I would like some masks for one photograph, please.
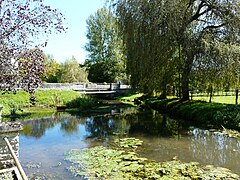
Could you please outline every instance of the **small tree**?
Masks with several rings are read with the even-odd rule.
[[[39,86],[42,82],[41,78],[40,78],[42,74],[44,74],[45,71],[43,65],[43,61],[45,57],[45,56],[41,50],[39,49],[31,49],[33,50],[25,51],[27,52],[21,54],[18,61],[18,74],[20,78],[21,76],[21,85],[20,87],[26,91],[29,92],[30,96],[30,100],[31,104],[35,105],[35,91]]]
[[[56,61],[51,55],[47,55],[44,60],[44,65],[43,65],[45,69],[44,77],[42,77],[43,81],[45,81],[49,83],[57,83],[59,79],[58,78],[61,68],[61,65],[58,63]]]
[[[73,56],[72,58],[64,62],[63,66],[62,64],[60,79],[60,82],[66,83],[79,82],[87,82],[87,74],[85,70],[86,69],[81,68],[80,64],[77,61]]]
[[[39,47],[44,46],[48,43],[41,39],[46,35],[54,32],[61,32],[65,31],[62,20],[64,15],[57,10],[45,5],[43,0],[27,0],[23,1],[17,0],[1,0],[0,3],[0,85],[0,89],[6,91],[14,91],[20,86],[29,92],[33,92],[33,89],[38,87],[41,82],[37,76],[43,72],[41,64],[42,60],[42,54],[39,49],[37,50],[32,47]],[[32,68],[30,69],[24,69],[26,68]],[[36,73],[37,70],[40,73]]]

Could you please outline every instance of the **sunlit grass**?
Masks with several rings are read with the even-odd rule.
[[[11,111],[15,110],[17,114],[18,113],[24,113],[46,111],[53,111],[55,106],[60,105],[65,105],[69,102],[81,96],[80,94],[74,91],[68,90],[37,90],[35,94],[36,96],[36,106],[32,108],[29,99],[29,95],[27,92],[20,90],[15,94],[11,93],[7,93],[3,94],[0,91],[0,105],[4,106],[3,107],[3,111],[2,114],[6,116],[11,114]],[[22,110],[24,111],[19,111]]]
[[[215,103],[231,104],[235,104],[235,101],[236,97],[234,96],[226,96],[222,95],[224,96],[213,96],[212,98],[212,102]],[[192,98],[192,100],[199,100],[209,102],[210,97],[208,96],[198,96],[194,95]],[[168,96],[169,99],[174,98],[178,98],[175,96]],[[239,105],[240,103],[240,96],[239,98]]]
[[[117,100],[119,100],[127,104],[134,105],[133,101],[134,101],[135,98],[138,98],[142,96],[144,94],[142,93],[133,93],[135,94],[131,94],[124,96],[118,97]]]
[[[233,96],[213,96],[212,98],[212,102],[214,103],[218,103],[231,104],[235,104],[235,98],[237,97]],[[204,96],[206,97],[200,97],[200,96],[198,97],[193,97],[193,100],[202,100],[208,102],[209,102],[210,97],[209,97]]]

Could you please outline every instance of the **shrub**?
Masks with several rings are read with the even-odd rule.
[[[77,108],[81,110],[86,110],[91,109],[97,106],[98,104],[99,106],[100,101],[98,99],[88,96],[82,96],[80,97],[79,97],[75,99],[74,99],[66,104],[67,107],[70,108]]]

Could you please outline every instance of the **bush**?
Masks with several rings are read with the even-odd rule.
[[[146,103],[149,106],[153,109],[157,110],[163,113],[166,113],[177,118],[193,122],[199,124],[209,124],[216,125],[220,126],[221,125],[225,127],[233,129],[240,130],[240,106],[236,105],[227,104],[213,103],[209,103],[202,101],[188,101],[182,102],[178,100],[174,99],[169,99],[161,100],[154,99],[150,100],[147,100]]]
[[[86,110],[91,109],[95,107],[100,104],[100,101],[98,99],[90,97],[91,96],[82,96],[80,97],[79,97],[75,99],[74,99],[66,104],[67,107],[70,108],[78,108],[80,110]]]

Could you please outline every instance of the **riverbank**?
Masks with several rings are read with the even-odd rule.
[[[72,109],[83,110],[93,108],[100,105],[99,100],[91,97],[82,95],[77,92],[70,90],[37,90],[35,94],[36,98],[36,104],[32,106],[29,100],[29,94],[24,91],[19,91],[15,94],[11,93],[0,94],[0,103],[3,107],[2,113],[2,117],[8,119],[10,118],[11,120],[15,118],[33,117],[44,116],[51,114],[56,111],[57,106],[61,106]]]
[[[187,101],[183,102],[176,99],[167,99],[161,100],[157,98],[150,98],[145,101],[145,105],[153,109],[162,112],[160,113],[165,113],[175,118],[183,119],[194,124],[202,125],[210,127],[212,126],[223,127],[240,131],[240,105],[227,104],[215,103],[210,103],[203,101]]]
[[[129,103],[124,103],[120,101],[120,99],[108,101],[97,99],[86,95],[82,95],[75,91],[69,90],[37,90],[35,94],[36,96],[36,103],[34,106],[30,104],[29,98],[29,94],[24,91],[19,91],[15,94],[10,93],[2,94],[0,96],[0,103],[3,107],[2,115],[3,119],[7,120],[14,120],[18,118],[25,119],[38,118],[47,116],[51,116],[55,112],[56,112],[59,107],[64,111],[68,112],[72,114],[81,114],[109,112],[113,109],[130,106],[134,103],[131,103],[135,97],[138,97],[139,95],[132,97],[131,96],[127,97],[122,97],[123,99],[127,98]]]

